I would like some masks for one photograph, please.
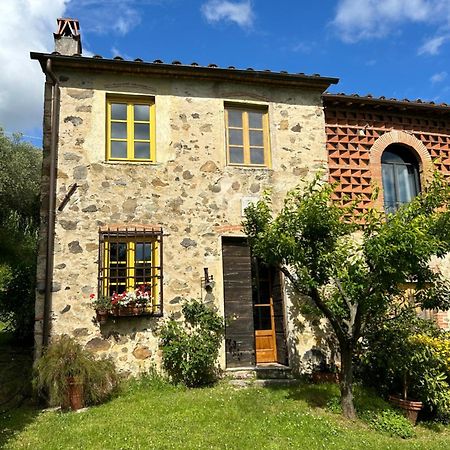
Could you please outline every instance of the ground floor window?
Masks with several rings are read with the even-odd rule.
[[[163,233],[161,227],[143,226],[129,226],[125,227],[105,227],[100,230],[99,273],[99,296],[111,296],[115,293],[119,294],[139,288],[149,293],[154,307],[162,312],[162,253]]]

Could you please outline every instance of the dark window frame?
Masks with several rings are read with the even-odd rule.
[[[382,180],[384,200],[383,204],[385,212],[390,213],[394,212],[403,205],[408,203],[421,192],[420,175],[420,165],[415,156],[409,148],[394,144],[385,149],[381,157]],[[413,192],[412,197],[405,201],[401,201],[401,183],[399,170],[406,168],[408,176],[408,181],[412,182]],[[394,200],[388,203],[386,199],[386,186],[388,181],[393,185]],[[386,177],[384,168],[389,168],[391,172],[389,175],[390,179],[386,181]]]

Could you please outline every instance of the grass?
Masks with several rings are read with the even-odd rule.
[[[40,412],[24,407],[0,418],[4,430],[0,434],[0,445],[7,449],[129,449],[295,449],[423,449],[429,450],[450,448],[450,428],[441,426],[432,428],[420,426],[416,427],[416,437],[406,440],[392,437],[374,430],[361,421],[348,422],[339,415],[328,412],[326,405],[337,393],[337,387],[332,385],[305,385],[292,388],[261,388],[235,389],[224,382],[215,387],[195,390],[172,386],[156,380],[144,380],[130,383],[121,395],[107,403],[78,413]]]

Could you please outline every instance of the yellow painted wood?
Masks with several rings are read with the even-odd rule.
[[[148,162],[156,162],[156,125],[155,104],[153,99],[147,97],[127,96],[108,96],[106,108],[107,113],[106,134],[107,138],[106,153],[106,160],[117,161]],[[126,142],[127,150],[127,156],[123,158],[112,157],[111,152],[111,141]],[[134,123],[148,124],[150,140],[134,139]],[[149,106],[149,121],[134,121],[134,105],[144,105]],[[111,111],[111,104],[126,104],[126,120],[112,120]],[[126,139],[116,138],[112,139],[112,123],[127,123],[127,134]],[[150,158],[135,158],[134,147],[134,142],[148,143]]]
[[[234,166],[244,166],[271,167],[270,146],[269,129],[269,125],[267,108],[263,107],[248,107],[248,105],[241,105],[233,104],[225,107],[225,122],[226,138],[227,164]],[[231,145],[234,147],[243,147],[244,157],[244,163],[240,164],[231,162],[230,157],[230,129],[242,129],[243,137],[243,145]],[[256,147],[263,148],[264,156],[264,164],[257,164],[251,163],[250,146],[250,130],[262,131],[263,135],[263,147],[259,146],[253,146]],[[229,126],[229,110],[234,110],[241,111],[242,115],[242,128]],[[263,113],[262,120],[262,128],[250,128],[249,123],[249,112],[256,112]]]

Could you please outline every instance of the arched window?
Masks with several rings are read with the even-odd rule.
[[[386,212],[394,212],[402,205],[411,201],[420,191],[419,165],[414,154],[405,147],[400,145],[393,144],[387,147],[383,153],[381,158],[382,168],[382,178],[384,198],[384,208]]]

